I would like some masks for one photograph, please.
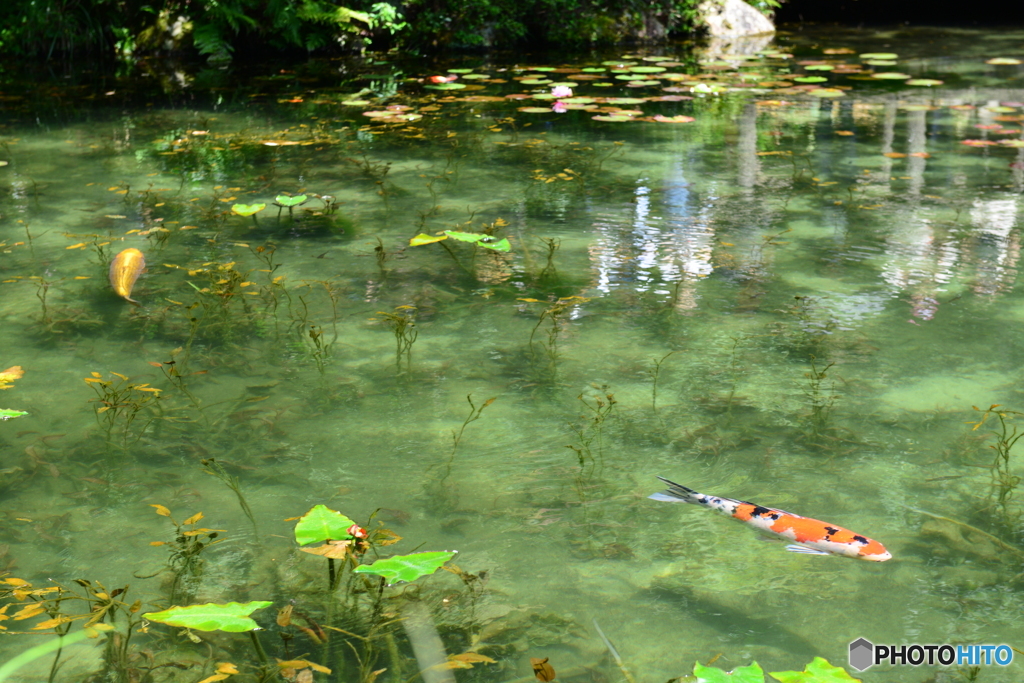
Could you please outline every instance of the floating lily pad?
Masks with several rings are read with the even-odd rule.
[[[448,235],[428,235],[424,233],[421,233],[410,239],[409,246],[419,246],[442,241],[447,239]],[[548,112],[551,110],[546,109],[543,111]]]
[[[887,60],[874,59],[870,60],[866,60],[865,64],[872,66],[895,66],[898,62],[894,60]]]
[[[386,559],[378,560],[371,565],[363,565],[356,567],[353,571],[357,573],[382,575],[390,584],[396,581],[412,582],[419,578],[433,573],[454,556],[456,552],[448,551],[426,552],[396,556]]]
[[[266,208],[266,203],[258,203],[256,204],[234,204],[231,208],[232,212],[241,216],[250,216]]]
[[[892,80],[903,80],[912,78],[909,74],[898,72],[880,72],[871,75],[871,77],[875,79]]]
[[[656,115],[652,117],[649,120],[660,123],[687,123],[695,121],[695,118],[683,115],[678,115],[670,117],[661,115]]]
[[[993,65],[1019,65],[1024,63],[1022,60],[1013,58],[993,58],[985,61],[986,64]]]
[[[885,60],[893,60],[898,58],[897,53],[885,52],[880,52],[876,53],[863,53],[858,56],[864,60],[872,59]]]
[[[355,99],[357,100],[346,100],[341,102],[342,105],[347,106],[364,106],[370,104],[370,101],[366,100],[361,100]]]
[[[621,61],[608,60],[600,63],[607,66],[615,66],[624,67],[634,65],[637,63],[634,61]]]
[[[552,113],[552,109],[549,107],[519,107],[518,111],[525,113],[543,114],[544,113]]]
[[[704,666],[696,662],[693,669],[693,674],[700,683],[764,683],[764,673],[760,666],[755,662],[750,665],[738,667],[730,672],[714,667]]]
[[[560,100],[564,104],[589,104],[595,102],[595,98],[591,97],[571,97],[567,98],[564,98]]]
[[[520,81],[521,84],[528,85],[546,85],[551,83],[550,79],[542,78],[532,78],[530,79],[525,79]]]
[[[808,65],[804,67],[808,71],[832,71],[835,67],[834,65],[824,64],[820,64],[816,65]]]
[[[935,109],[933,106],[925,104],[908,104],[904,105],[900,105],[900,109],[904,111],[931,111]]]
[[[457,90],[467,88],[466,84],[454,82],[448,83],[441,83],[423,86],[425,89],[438,90]]]
[[[474,69],[466,68],[451,68],[447,70],[448,73],[461,74],[465,74],[472,73]]]
[[[816,97],[829,98],[841,97],[845,96],[844,91],[836,88],[819,88],[808,91],[808,94]]]
[[[793,81],[801,83],[819,83],[828,81],[827,77],[817,76],[802,76],[793,78]]]
[[[293,196],[279,195],[275,198],[275,202],[280,205],[286,207],[293,207],[301,204],[308,200],[308,196],[304,194]]]
[[[986,107],[984,108],[988,111],[999,113],[1014,113],[1017,111],[1015,107],[997,105],[999,106],[994,106]]]
[[[640,66],[633,66],[629,67],[629,71],[636,73],[646,73],[644,74],[660,73],[668,70],[664,67],[654,66],[648,66],[642,65]]]
[[[183,607],[177,606],[158,612],[147,613],[142,616],[148,620],[173,626],[205,631],[246,632],[258,629],[259,625],[247,615],[253,612],[271,605],[272,601],[253,601],[245,603],[234,602],[221,604],[210,603]]]
[[[805,668],[803,672],[789,671],[771,672],[770,676],[778,680],[782,683],[858,683],[859,679],[853,678],[845,669],[833,665],[821,657],[815,657]]]
[[[490,77],[486,74],[469,73],[462,76],[463,79],[472,80],[486,79]]]
[[[573,88],[578,86],[579,84],[578,82],[570,81],[563,81],[561,82],[552,82],[548,85],[553,88],[560,87],[564,87]]]
[[[626,87],[646,87],[660,85],[660,81],[652,80],[648,80],[644,81],[630,81],[626,83]]]
[[[642,98],[616,97],[609,97],[603,99],[604,103],[621,105],[634,104],[640,104],[646,102],[646,99]]]
[[[596,115],[590,118],[594,120],[606,122],[627,122],[636,120],[634,117],[621,115]]]
[[[11,409],[0,409],[0,420],[5,420],[19,417],[29,414],[25,411]]]
[[[1024,148],[1024,140],[1018,139],[1005,139],[999,141],[998,145],[1014,148]]]
[[[915,86],[919,86],[928,87],[942,85],[944,81],[936,79],[928,79],[924,78],[922,79],[911,79],[906,81],[905,85]]]
[[[581,68],[581,72],[588,73],[600,73],[608,70],[604,67],[587,67],[582,69]]]

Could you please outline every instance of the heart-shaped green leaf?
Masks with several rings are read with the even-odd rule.
[[[828,661],[820,657],[815,657],[812,662],[808,664],[803,672],[790,671],[774,672],[769,674],[783,683],[860,683],[860,679],[855,679],[842,668],[831,665]]]
[[[254,601],[245,603],[234,602],[219,604],[212,603],[182,607],[176,606],[159,612],[147,613],[143,615],[148,620],[173,626],[188,628],[204,631],[244,632],[258,629],[259,625],[248,616],[254,611],[271,605],[272,601]]]
[[[249,216],[265,209],[267,204],[263,203],[258,203],[256,204],[236,204],[232,206],[232,212],[241,216]]]
[[[275,202],[280,205],[286,207],[293,207],[302,204],[308,200],[308,196],[304,194],[293,196],[279,195],[275,198]]]
[[[433,236],[422,233],[410,239],[410,246],[417,246],[439,242],[447,239],[448,235]]]
[[[0,420],[5,420],[19,417],[29,414],[25,411],[10,409],[0,409]]]
[[[316,542],[321,542],[329,540],[345,540],[353,538],[347,531],[355,522],[344,515],[323,505],[316,505],[300,518],[295,528],[295,538],[298,543],[303,546]]]
[[[370,565],[362,565],[355,568],[354,572],[376,574],[382,576],[390,583],[398,581],[411,582],[423,576],[432,574],[455,555],[455,551],[437,551],[435,552],[426,552],[395,556],[387,559],[379,560]]]
[[[698,661],[694,666],[693,673],[699,683],[764,683],[764,673],[760,666],[755,662],[748,666],[738,667],[729,673],[716,667],[703,666]]]

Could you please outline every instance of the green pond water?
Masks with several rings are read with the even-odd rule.
[[[0,395],[0,407],[29,413],[0,424],[0,567],[38,588],[84,579],[122,588],[149,613],[186,594],[195,603],[271,599],[275,606],[256,613],[268,655],[305,658],[335,668],[324,680],[406,682],[419,668],[404,629],[393,622],[371,634],[375,650],[361,677],[352,648],[366,656],[366,613],[327,604],[325,561],[297,549],[291,521],[319,503],[403,538],[377,554],[457,549],[453,563],[477,580],[442,571],[407,586],[429,610],[447,654],[475,651],[496,661],[453,671],[457,681],[533,680],[529,659],[548,657],[562,680],[624,681],[593,625],[595,618],[637,681],[663,681],[690,673],[696,660],[730,670],[756,660],[767,671],[800,670],[817,655],[845,668],[849,641],[1020,645],[1024,631],[1019,452],[993,470],[998,416],[973,429],[989,405],[1024,411],[1024,297],[1018,272],[1024,211],[1024,65],[1024,31],[782,34],[772,42],[619,52],[556,61],[463,59],[429,66],[394,60],[188,70],[153,62],[128,75],[3,73],[0,93],[0,366],[25,369]],[[827,520],[883,542],[894,558],[884,563],[796,554],[709,510],[650,501],[662,475],[696,489]],[[171,627],[135,634],[120,680],[152,680],[200,681],[226,660],[253,671],[245,635],[201,633],[207,644],[194,644]],[[153,505],[165,505],[178,522],[200,511],[223,542],[204,550],[201,578],[174,586],[167,562],[175,525]],[[880,666],[856,676],[866,681],[972,681],[968,668]],[[109,287],[108,263],[127,247],[143,251],[147,265],[126,303]],[[66,649],[56,680],[82,681],[103,668],[100,649],[89,642]],[[275,614],[288,604],[323,626],[337,626],[327,651],[295,626],[276,626]],[[1017,661],[976,671],[979,682],[1021,680]],[[38,632],[0,640],[6,657],[47,639]],[[51,656],[20,669],[14,680],[47,680]],[[272,205],[280,194],[309,196],[290,212]],[[266,203],[255,218],[232,214],[232,205]],[[426,87],[450,69],[466,70],[440,89]],[[24,632],[51,615],[0,624]],[[385,611],[404,603],[398,586],[386,590]],[[251,509],[255,530],[229,484],[234,482]],[[480,245],[457,239],[487,232]],[[89,611],[69,600],[67,615]]]

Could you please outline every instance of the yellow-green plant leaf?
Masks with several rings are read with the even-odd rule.
[[[304,194],[293,196],[279,195],[275,198],[275,202],[280,205],[286,207],[293,207],[301,204],[308,200],[308,196]]]
[[[355,568],[354,572],[376,574],[384,577],[390,583],[397,581],[412,582],[419,578],[433,573],[455,555],[455,551],[439,551],[437,552],[426,552],[395,556],[387,559],[379,560],[370,565],[362,565]]]
[[[10,409],[0,409],[0,420],[5,420],[19,417],[29,414],[25,411]]]
[[[410,246],[418,246],[442,241],[447,239],[448,235],[433,236],[422,233],[410,239]]]
[[[791,671],[775,672],[769,674],[783,683],[860,683],[860,679],[855,679],[843,668],[832,665],[822,657],[815,657],[805,668],[802,672]]]
[[[258,629],[259,625],[248,616],[253,612],[271,605],[272,601],[252,601],[245,603],[234,602],[219,604],[211,603],[181,607],[175,606],[163,611],[143,614],[145,618],[151,621],[181,627],[204,631],[244,632]]]
[[[234,204],[232,207],[232,212],[241,216],[249,216],[265,209],[267,204],[263,203],[258,203],[256,204]]]
[[[300,518],[295,527],[295,540],[301,545],[330,540],[345,540],[353,538],[347,530],[355,524],[352,520],[342,514],[323,505],[316,505]]]

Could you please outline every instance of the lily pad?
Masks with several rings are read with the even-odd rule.
[[[600,73],[608,70],[604,67],[587,67],[580,70],[581,72],[588,73]]]
[[[344,540],[354,538],[346,531],[355,524],[352,520],[342,514],[323,505],[316,505],[300,518],[295,527],[294,533],[296,542],[303,546],[316,542],[321,542],[329,540]]]
[[[944,81],[936,79],[929,79],[923,78],[921,79],[911,79],[906,81],[905,85],[928,87],[942,85]]]
[[[791,80],[801,83],[819,83],[828,81],[827,77],[817,76],[803,76],[799,77],[796,77]]]
[[[730,672],[714,667],[704,666],[697,662],[694,666],[693,673],[699,683],[764,683],[764,673],[760,666],[755,662],[750,665],[738,667]]]
[[[19,417],[29,414],[25,411],[11,409],[0,409],[0,420],[5,420]]]
[[[993,58],[985,61],[986,64],[993,65],[1019,65],[1024,63],[1022,60],[1013,58]]]
[[[841,97],[845,96],[844,91],[836,88],[818,88],[807,92],[814,97],[830,98]]]
[[[530,79],[525,79],[520,81],[521,84],[528,85],[546,85],[551,83],[550,79],[542,78],[532,78]]]
[[[552,109],[549,107],[519,107],[518,111],[526,113],[552,113]]]
[[[302,204],[308,200],[308,196],[304,194],[293,196],[279,195],[275,198],[275,202],[284,207],[293,207]]]
[[[875,79],[892,80],[903,80],[912,78],[909,74],[898,72],[880,72],[871,75],[871,77]]]
[[[695,118],[683,115],[670,116],[656,115],[650,118],[652,121],[660,123],[689,123],[695,121]]]
[[[879,52],[875,53],[863,53],[858,56],[864,60],[874,59],[881,60],[893,60],[898,58],[897,53],[885,52]]]
[[[175,606],[159,612],[147,613],[143,615],[148,620],[173,626],[205,631],[245,632],[260,628],[258,624],[248,616],[254,611],[271,605],[272,601],[253,601],[246,603],[235,602],[220,604],[210,603],[183,607]]]
[[[450,82],[448,83],[442,83],[429,85],[425,85],[424,88],[434,90],[455,90],[467,88],[466,84],[455,82]]]
[[[473,69],[467,68],[451,68],[447,70],[448,73],[461,74],[468,74],[473,72]]]
[[[665,67],[653,66],[648,66],[642,65],[640,66],[632,66],[627,69],[631,72],[638,73],[650,74],[663,72],[667,70]]]
[[[467,73],[460,78],[471,80],[476,80],[485,79],[489,78],[488,74]]]
[[[410,246],[419,246],[439,242],[449,238],[445,235],[433,236],[422,233],[410,239]],[[551,111],[546,109],[545,109],[545,111]]]
[[[805,668],[802,672],[791,671],[771,672],[770,675],[783,683],[859,683],[859,679],[855,679],[843,668],[834,666],[822,657],[815,657]]]
[[[895,60],[887,60],[874,59],[870,60],[866,60],[865,64],[872,66],[894,66],[899,63]]]
[[[616,97],[604,98],[604,102],[608,104],[625,105],[646,103],[646,99],[642,98]]]
[[[256,204],[234,204],[231,209],[233,213],[242,216],[250,216],[266,208],[266,203],[258,203]]]
[[[382,576],[390,583],[397,581],[411,582],[423,576],[432,574],[455,555],[455,551],[439,551],[437,552],[426,552],[395,556],[387,559],[378,560],[371,565],[362,565],[355,568],[354,573],[374,574]]]
[[[816,65],[808,65],[804,67],[808,71],[830,71],[834,70],[835,66],[828,64],[820,64]]]
[[[627,122],[636,120],[635,117],[619,115],[596,115],[590,118],[594,120],[606,122]]]
[[[489,239],[482,240],[476,244],[482,247],[497,251],[508,252],[510,251],[510,244],[507,238],[503,238],[495,242],[493,237],[488,236]]]

